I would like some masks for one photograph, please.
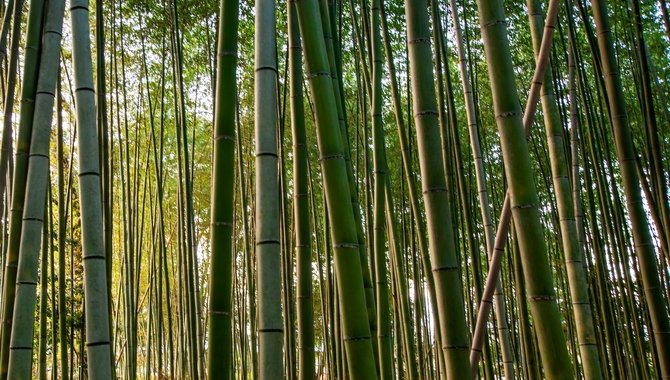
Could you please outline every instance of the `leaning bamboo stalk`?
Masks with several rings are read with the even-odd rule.
[[[4,11],[0,33],[0,61],[4,61],[4,60],[7,55],[7,40],[9,33],[10,26],[12,18],[16,13],[15,9],[21,9],[21,6],[15,8],[15,0],[8,0],[4,7]],[[3,86],[3,91],[7,90]],[[5,93],[3,92],[2,95],[4,98]],[[16,21],[16,18],[13,19]],[[4,82],[2,85],[4,86]],[[20,26],[20,20],[19,23]]]
[[[10,44],[9,66],[7,70],[6,83],[2,84],[7,86],[3,94],[4,116],[2,134],[2,140],[0,150],[0,212],[4,212],[6,207],[5,200],[5,194],[7,187],[7,181],[10,158],[12,151],[12,127],[16,81],[18,67],[19,49],[21,33],[21,24],[23,0],[14,1],[10,0],[7,5],[5,16],[5,20],[9,14],[13,14],[12,38]],[[8,228],[3,219],[3,235]],[[6,50],[5,44],[0,41],[0,48]],[[7,53],[0,50],[0,54],[5,55]],[[10,9],[10,4],[13,4],[14,9]],[[5,32],[5,28],[3,23],[3,33]]]
[[[494,251],[490,256],[492,257],[486,284],[482,298],[482,305],[478,314],[470,357],[471,365],[475,366],[481,356],[481,349],[484,339],[486,323],[491,306],[492,298],[497,282],[502,261],[502,255],[507,238],[507,233],[512,215],[510,193],[508,189],[504,202],[494,244]],[[536,61],[536,66],[523,116],[522,125],[527,136],[530,130],[538,102],[542,82],[549,60],[552,38],[560,3],[556,0],[552,0],[549,4],[541,46]],[[548,375],[558,377],[562,376],[569,377],[573,375],[567,357],[567,352],[557,355],[549,350],[549,340],[545,342],[542,358]],[[502,14],[502,9],[498,8],[500,4],[493,6],[479,1],[480,11],[485,8],[490,12],[495,7],[498,14]],[[558,323],[556,312],[553,316],[551,323]],[[535,323],[540,324],[547,322],[537,318]],[[547,339],[547,334],[539,340]],[[554,306],[556,301],[552,299]],[[562,335],[560,328],[558,332]]]
[[[315,108],[317,140],[324,183],[324,189],[332,243],[340,316],[335,322],[340,322],[349,375],[352,380],[362,379],[372,380],[377,378],[366,304],[366,298],[363,280],[363,266],[359,255],[360,249],[352,201],[347,174],[347,164],[345,160],[345,146],[339,126],[335,95],[321,22],[317,0],[298,0],[296,2],[306,64],[309,69],[308,77]]]
[[[21,237],[22,221],[28,164],[28,158],[32,129],[39,62],[39,53],[41,49],[42,25],[44,9],[43,0],[31,0],[25,39],[26,47],[25,52],[20,111],[20,120],[16,146],[12,184],[9,224],[9,240],[5,260],[5,272],[3,278],[2,307],[2,320],[0,344],[0,379],[5,379],[7,374],[10,349],[10,344],[14,303],[16,288],[17,268]]]
[[[43,228],[46,202],[46,193],[49,183],[49,161],[50,139],[56,84],[60,59],[61,38],[65,1],[54,1],[49,3],[46,13],[47,18],[44,26],[43,41],[39,69],[33,126],[28,163],[28,170],[22,228],[13,317],[14,325],[12,329],[8,373],[9,379],[29,379],[32,375],[32,358],[36,292],[41,239],[40,235]]]
[[[335,16],[325,0],[319,0],[319,6],[330,71],[330,76],[333,83],[333,89],[335,97],[335,104],[344,152],[344,156],[349,184],[349,190],[356,226],[359,251],[363,274],[363,278],[366,294],[366,303],[371,332],[375,335],[377,328],[377,321],[375,307],[375,299],[372,274],[367,262],[374,263],[374,255],[370,255],[368,251],[372,252],[371,239],[366,242],[366,235],[363,227],[360,202],[351,159],[351,148],[349,142],[346,109],[344,105],[344,95],[341,82],[341,72],[338,68],[335,47],[338,42],[333,33]],[[367,211],[365,219],[371,221],[370,202],[366,202],[365,206]],[[368,23],[368,18],[362,17],[363,24]],[[369,176],[365,176],[366,180],[366,186],[369,185]],[[373,340],[373,346],[376,346],[376,340]],[[368,231],[369,235],[374,235]],[[375,360],[379,359],[375,355]]]
[[[496,286],[500,273],[505,244],[507,243],[507,236],[512,215],[509,200],[509,192],[506,192],[496,232],[493,247],[493,252],[489,253],[490,259],[489,269],[482,297],[482,305],[479,310],[473,336],[472,351],[470,355],[471,366],[475,367],[481,357],[481,349],[486,331],[486,323],[491,307]],[[529,135],[538,101],[543,78],[548,63],[554,27],[559,8],[558,0],[552,0],[549,4],[541,48],[536,61],[536,65],[524,113],[523,124],[527,136]]]

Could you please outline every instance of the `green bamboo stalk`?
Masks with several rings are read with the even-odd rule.
[[[392,344],[389,297],[389,289],[387,277],[386,256],[386,218],[385,214],[387,173],[386,154],[382,109],[382,74],[383,76],[380,27],[380,0],[372,0],[370,17],[372,54],[372,81],[371,108],[373,151],[374,187],[373,194],[373,218],[372,223],[374,227],[373,240],[373,247],[375,278],[377,325],[377,342],[379,370],[380,379],[393,379],[392,358]]]
[[[533,177],[516,86],[509,47],[503,6],[501,1],[478,1],[479,12],[485,51],[487,59],[496,119],[499,133],[510,193],[510,204],[519,237],[520,254],[536,333],[539,344],[545,376],[550,379],[573,378],[573,372],[562,328],[560,315],[555,297],[554,285],[547,254],[547,250],[539,214],[537,193]]]
[[[476,183],[479,200],[480,211],[484,227],[487,257],[491,261],[494,246],[495,236],[494,225],[492,221],[484,162],[484,157],[481,151],[480,143],[479,130],[474,99],[465,49],[465,43],[457,8],[455,0],[450,0],[451,13],[457,47],[459,70],[465,103],[470,145],[474,159]],[[498,279],[494,296],[495,300],[495,311],[504,366],[505,378],[511,380],[515,379],[509,332],[506,320],[506,308],[501,289],[501,283]]]
[[[58,358],[57,347],[59,343],[58,336],[57,307],[57,301],[55,285],[56,281],[56,272],[54,251],[56,234],[55,232],[54,213],[53,186],[49,191],[48,211],[49,215],[49,232],[46,238],[47,243],[42,245],[49,244],[50,251],[48,255],[49,263],[49,291],[51,295],[50,299],[51,315],[51,379],[56,380],[58,375]]]
[[[242,228],[244,244],[244,254],[245,275],[247,280],[248,294],[247,298],[248,308],[250,337],[252,370],[252,379],[256,379],[258,372],[257,344],[256,313],[256,306],[253,300],[256,294],[255,287],[255,282],[251,266],[253,251],[250,246],[250,232],[247,209],[248,207],[247,193],[248,193],[243,167],[244,163],[243,154],[243,147],[241,137],[241,128],[238,115],[236,122],[236,137],[237,159],[237,173],[239,173],[239,190],[241,202],[241,210]]]
[[[2,328],[0,342],[0,379],[4,380],[7,376],[9,357],[16,283],[18,259],[21,236],[22,221],[28,161],[29,146],[31,139],[33,114],[39,64],[39,53],[41,49],[42,21],[44,10],[43,0],[31,0],[25,39],[26,46],[24,61],[24,69],[21,94],[20,119],[19,129],[14,162],[14,172],[12,184],[10,216],[9,223],[9,241],[5,261],[5,272],[3,278],[2,307]],[[15,5],[19,6],[20,1]]]
[[[47,380],[47,343],[48,338],[47,331],[48,327],[47,314],[47,305],[49,301],[47,296],[48,288],[48,270],[50,247],[50,239],[49,241],[50,227],[48,223],[42,230],[42,235],[39,279],[40,283],[39,308],[39,334],[38,338],[39,342],[38,357],[38,376],[39,380]],[[49,210],[48,206],[51,199],[46,198],[45,201],[45,221],[48,220]]]
[[[74,77],[78,140],[79,164],[80,212],[81,218],[83,259],[84,265],[84,285],[86,328],[86,344],[88,371],[89,378],[95,380],[111,378],[112,368],[110,349],[109,313],[108,309],[106,273],[106,256],[104,251],[101,190],[97,132],[95,117],[95,97],[91,56],[88,0],[72,0],[70,8],[72,24]]]
[[[287,7],[289,38],[289,74],[291,118],[293,149],[293,196],[297,285],[296,297],[297,301],[298,355],[298,378],[302,380],[309,380],[315,377],[315,354],[314,349],[315,341],[312,278],[312,254],[310,220],[308,169],[308,154],[304,112],[302,56],[302,52],[295,0],[288,0]]]
[[[427,7],[420,2],[405,0],[405,13],[412,86],[413,111],[416,125],[423,196],[425,205],[432,269],[436,289],[437,305],[432,306],[438,309],[442,350],[445,363],[447,378],[470,378],[471,368],[468,360],[469,344],[468,329],[466,325],[461,281],[455,248],[450,211],[450,204],[446,188],[444,168],[434,162],[442,162],[441,157],[437,108],[435,93]]]
[[[298,0],[296,3],[306,62],[309,69],[308,76],[315,109],[317,138],[324,184],[324,192],[331,227],[330,232],[334,254],[334,265],[337,282],[342,331],[349,375],[352,380],[363,379],[372,380],[377,378],[367,313],[363,279],[363,267],[359,253],[360,249],[351,195],[347,178],[347,165],[345,161],[344,146],[340,130],[331,74],[318,4],[315,0]]]
[[[482,306],[478,312],[470,357],[471,365],[475,366],[481,356],[480,352],[483,343],[486,324],[491,303],[502,262],[502,256],[506,243],[512,214],[510,206],[510,193],[509,188],[505,195],[493,246],[493,252],[489,252],[490,265],[486,283],[482,297]],[[549,54],[551,50],[552,38],[560,3],[554,0],[549,4],[542,43],[538,57],[523,115],[523,126],[526,139],[529,137],[545,72],[549,59]]]
[[[426,231],[422,216],[422,211],[419,204],[419,196],[417,193],[415,176],[406,174],[412,172],[411,146],[407,134],[400,97],[399,89],[390,38],[386,21],[385,6],[384,1],[381,4],[381,25],[385,52],[390,81],[391,93],[393,102],[394,114],[401,153],[402,168],[406,178],[409,200],[413,222],[413,229],[416,228],[418,244],[418,251],[420,255],[422,265],[425,273],[432,273]],[[428,290],[428,296],[432,305],[437,305],[437,299],[435,293],[435,284],[433,276],[427,275],[425,278]],[[440,324],[434,324],[434,328],[436,332],[435,337],[437,341],[440,346],[441,335],[439,332]],[[438,313],[436,308],[431,308],[432,318],[439,321]],[[421,356],[422,347],[419,351]],[[414,355],[409,355],[409,357],[414,357]],[[413,373],[412,369],[409,373]]]
[[[537,356],[535,339],[532,334],[530,322],[530,315],[528,309],[528,303],[523,270],[513,221],[510,227],[512,238],[510,242],[511,247],[510,250],[513,268],[514,284],[516,292],[517,303],[519,310],[518,314],[519,318],[519,330],[522,360],[520,361],[523,371],[528,379],[541,379],[541,371]]]
[[[235,0],[221,0],[217,52],[217,74],[213,139],[213,173],[211,206],[212,211],[210,233],[211,250],[209,288],[209,315],[208,336],[209,342],[216,343],[208,345],[207,360],[207,375],[209,379],[227,379],[232,377],[233,369],[231,348],[232,344],[232,272],[233,266],[232,253],[234,179],[235,161],[235,138],[236,98],[235,94],[236,82],[238,23],[238,14],[239,2]]]
[[[6,10],[3,22],[3,34],[8,21],[9,15],[13,15],[12,36],[10,44],[9,66],[7,69],[6,85],[3,95],[4,107],[3,113],[4,117],[3,123],[2,138],[0,149],[0,195],[0,212],[4,212],[6,207],[4,194],[7,188],[7,184],[9,164],[12,150],[12,117],[14,110],[14,103],[19,54],[19,47],[21,38],[21,25],[22,11],[24,0],[10,0],[7,4]],[[0,41],[0,48],[6,50],[6,44]],[[7,231],[7,227],[3,217],[3,231]],[[7,53],[0,50],[0,55],[5,56]],[[5,247],[3,244],[3,261]],[[2,36],[1,38],[6,39],[6,36]]]
[[[46,13],[38,79],[32,135],[31,139],[26,188],[26,206],[23,212],[23,223],[16,283],[16,294],[14,307],[13,324],[10,349],[8,377],[14,379],[28,379],[32,377],[32,353],[36,295],[36,289],[38,282],[38,265],[41,249],[41,239],[47,198],[46,193],[49,182],[49,159],[51,126],[53,115],[55,92],[60,60],[61,35],[64,11],[64,1],[54,1],[49,3]]]
[[[112,160],[110,160],[109,143],[109,128],[108,119],[107,96],[105,46],[105,26],[104,19],[105,15],[102,1],[96,1],[95,31],[96,45],[96,82],[97,100],[96,98],[98,131],[100,138],[100,149],[103,201],[104,238],[105,244],[105,252],[107,259],[107,284],[109,307],[111,311],[112,288],[113,252],[113,191]],[[111,342],[110,359],[114,365],[114,335],[110,321]],[[113,364],[112,372],[114,377],[116,368]]]
[[[363,227],[359,197],[351,159],[351,149],[349,141],[347,118],[344,105],[344,94],[342,83],[342,74],[338,66],[335,46],[339,44],[335,32],[334,17],[328,6],[327,0],[319,0],[320,6],[319,8],[328,58],[330,76],[332,81],[336,107],[347,172],[347,178],[349,182],[349,190],[356,226],[359,252],[363,273],[363,279],[366,292],[366,301],[368,317],[372,334],[376,334],[377,326],[377,318],[375,308],[375,299],[373,287],[373,275],[368,264],[373,265],[375,256],[370,256],[368,251],[372,252],[373,231],[367,231],[370,238],[366,241],[366,234]],[[366,220],[372,221],[371,202],[367,202],[363,205],[366,209]],[[369,177],[365,175],[366,183],[365,200],[369,200]],[[365,167],[368,171],[367,145],[365,151],[366,160]],[[363,24],[367,23],[368,19],[363,17]],[[373,348],[377,341],[373,339]],[[368,222],[368,229],[373,224]],[[379,360],[376,354],[375,361]]]
[[[277,81],[275,0],[257,0],[255,19],[255,80],[254,91],[256,162],[256,191],[255,240],[256,248],[258,324],[259,340],[259,379],[272,379],[284,372],[282,348],[283,342],[283,329],[281,305],[280,226],[277,139]]]
[[[417,355],[414,339],[415,335],[415,330],[412,324],[410,306],[410,300],[407,287],[405,259],[401,248],[399,232],[394,214],[396,210],[394,204],[391,188],[390,176],[386,175],[385,192],[386,221],[388,226],[389,245],[391,248],[390,260],[394,269],[392,278],[397,282],[395,294],[398,301],[396,306],[401,310],[397,313],[401,319],[401,325],[398,329],[402,334],[402,351],[405,355],[405,359],[407,368],[407,378],[412,379],[419,379],[416,357]]]
[[[578,236],[575,221],[574,208],[568,171],[568,159],[564,148],[563,133],[556,96],[554,91],[551,64],[548,64],[542,86],[541,100],[543,111],[545,129],[549,147],[549,154],[554,190],[557,201],[563,252],[568,278],[570,294],[577,332],[581,362],[586,379],[603,379],[599,355],[596,343],[595,332],[589,297],[589,287],[585,270],[582,248],[578,243]],[[540,4],[538,0],[529,0],[527,3],[533,46],[536,56],[539,54],[544,24]]]
[[[63,148],[63,138],[62,101],[60,74],[56,89],[57,125],[57,148],[58,170],[57,178],[58,192],[57,198],[58,202],[58,233],[57,237],[58,243],[58,337],[60,358],[60,374],[61,378],[65,378],[68,373],[68,358],[67,349],[68,345],[67,336],[66,311],[66,285],[65,278],[66,274],[65,245],[67,221],[67,214],[65,206],[65,158]]]

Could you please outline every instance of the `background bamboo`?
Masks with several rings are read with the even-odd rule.
[[[14,375],[32,378],[143,378],[373,378],[444,379],[453,373],[484,379],[564,376],[650,379],[662,377],[665,359],[663,319],[667,319],[668,259],[667,139],[669,121],[667,3],[550,1],[547,16],[538,4],[504,3],[508,17],[491,16],[495,3],[457,2],[302,0],[284,3],[240,1],[77,2],[64,18],[66,40],[61,49],[53,89],[37,88],[41,64],[49,55],[47,4],[15,0],[0,4],[0,91],[4,116],[0,158],[0,236],[4,313],[15,314],[11,325],[3,322],[4,338],[23,333],[23,344],[3,344]],[[535,183],[534,215],[508,228],[510,199]],[[537,316],[537,277],[546,282],[539,302],[555,296],[551,324]],[[267,365],[266,325],[258,322],[273,307],[273,366]],[[273,264],[265,266],[266,249],[251,242],[271,225]],[[105,262],[93,277],[106,295],[91,297],[91,262]],[[540,277],[526,266],[539,262],[537,252],[547,252]],[[546,336],[556,336],[549,350],[560,360],[548,363]],[[45,99],[53,99],[55,114],[40,111]],[[39,169],[44,196],[30,183]],[[508,44],[490,41],[501,36],[504,19]],[[528,133],[525,149],[518,126],[520,119]],[[471,352],[472,367],[454,359]],[[18,285],[11,268],[23,262]],[[91,254],[91,231],[95,231],[96,250]],[[91,187],[100,206],[90,206]],[[35,355],[16,355],[31,346]],[[256,120],[269,122],[256,133]],[[510,145],[511,123],[518,138]],[[251,37],[267,33],[261,45]],[[96,334],[110,334],[95,346]],[[504,121],[502,136],[493,125]],[[82,27],[95,16],[95,28]],[[497,312],[487,319],[492,300]],[[500,102],[512,105],[501,114]],[[593,323],[582,317],[589,308]],[[544,110],[535,112],[538,97]]]

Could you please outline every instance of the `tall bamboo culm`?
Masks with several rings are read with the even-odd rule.
[[[2,327],[0,342],[0,379],[6,379],[8,367],[12,322],[21,234],[26,180],[28,168],[28,156],[31,139],[38,71],[39,65],[39,54],[41,49],[42,23],[44,11],[44,0],[31,0],[29,5],[28,24],[26,28],[25,43],[24,69],[21,90],[20,119],[16,144],[9,219],[9,240],[5,257],[5,272],[3,278],[2,307]],[[16,5],[20,6],[22,1],[17,1]]]
[[[312,251],[310,222],[308,164],[309,154],[306,134],[303,91],[302,49],[295,0],[287,0],[287,7],[289,38],[289,69],[290,103],[293,151],[293,183],[294,191],[293,196],[295,239],[295,248],[297,281],[296,285],[298,348],[298,379],[303,380],[312,380],[315,375],[315,325],[312,274]]]
[[[70,11],[72,34],[74,77],[74,91],[75,95],[78,145],[80,210],[84,276],[84,305],[86,325],[86,343],[88,374],[89,379],[94,380],[111,379],[112,369],[110,340],[108,298],[106,268],[106,257],[104,247],[99,153],[98,152],[99,143],[96,124],[96,111],[90,38],[89,7],[88,0],[71,0]]]
[[[366,305],[366,296],[363,281],[363,268],[361,262],[360,249],[348,179],[344,151],[345,147],[340,130],[334,90],[318,4],[317,0],[296,0],[298,16],[308,74],[310,91],[314,104],[317,140],[324,183],[324,196],[331,228],[330,233],[332,245],[342,335],[349,377],[353,380],[373,380],[377,378],[374,355]]]
[[[470,145],[474,159],[475,173],[481,215],[484,227],[485,245],[488,259],[491,260],[494,252],[495,232],[495,226],[492,219],[483,154],[480,145],[479,125],[477,117],[474,98],[465,47],[465,42],[457,7],[455,0],[450,0],[451,13],[454,26],[454,35],[456,40],[458,57],[458,64],[464,98]],[[506,307],[500,279],[497,279],[495,287],[495,308],[496,322],[498,326],[498,338],[501,349],[505,375],[506,379],[511,380],[515,379],[513,357],[509,331],[506,319]]]
[[[256,162],[256,200],[255,231],[257,282],[257,288],[259,351],[259,379],[264,380],[272,379],[284,372],[283,361],[283,331],[281,300],[282,283],[281,278],[280,212],[279,203],[278,161],[277,96],[276,30],[275,0],[257,0],[255,20],[255,82],[254,91]]]
[[[236,81],[239,5],[238,0],[221,0],[220,3],[217,51],[216,89],[214,102],[213,155],[211,208],[212,212],[210,230],[211,252],[209,297],[208,334],[209,340],[213,343],[207,351],[207,375],[209,379],[228,379],[233,377],[232,327],[233,279],[233,251],[232,240],[233,232],[235,175],[235,136],[237,101]]]
[[[36,291],[39,278],[45,279],[48,274],[44,272],[38,273],[39,261],[44,223],[45,208],[48,199],[46,195],[49,188],[49,163],[50,141],[56,86],[59,74],[61,39],[65,1],[54,0],[49,2],[46,12],[46,17],[42,39],[42,51],[40,59],[33,127],[28,162],[28,168],[21,240],[17,275],[15,304],[13,318],[15,322],[12,329],[8,373],[9,379],[28,379],[32,378],[33,336],[35,320]],[[46,323],[46,319],[39,322]]]
[[[515,224],[526,287],[545,376],[549,379],[571,379],[574,375],[561,324],[561,318],[557,303],[543,230],[540,220],[539,205],[524,128],[510,52],[503,5],[502,1],[478,0],[478,5],[482,34],[493,98],[495,115],[501,142],[503,157],[510,194],[510,204]]]
[[[582,365],[586,379],[602,380],[602,373],[589,297],[589,285],[586,273],[582,248],[578,241],[568,163],[563,137],[563,128],[554,89],[551,65],[548,65],[542,86],[541,101],[544,118],[544,124],[549,147],[549,155],[559,217],[563,251],[576,327]],[[544,24],[539,0],[529,0],[527,4],[535,54],[539,55]]]
[[[438,311],[441,339],[442,353],[448,378],[470,378],[471,370],[468,358],[470,344],[466,322],[461,279],[454,241],[451,217],[451,206],[446,187],[444,167],[433,163],[441,160],[442,156],[433,71],[431,41],[428,18],[428,10],[426,4],[413,0],[405,0],[405,6],[410,72],[412,83],[413,117],[416,125],[421,182],[425,207],[432,268],[432,273],[426,275],[434,276],[437,305],[433,305]]]

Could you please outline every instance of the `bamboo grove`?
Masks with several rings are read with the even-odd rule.
[[[0,3],[0,105],[2,109],[0,151],[0,379],[352,379],[670,379],[670,176],[670,17],[666,0],[427,0],[119,0],[7,0]]]

